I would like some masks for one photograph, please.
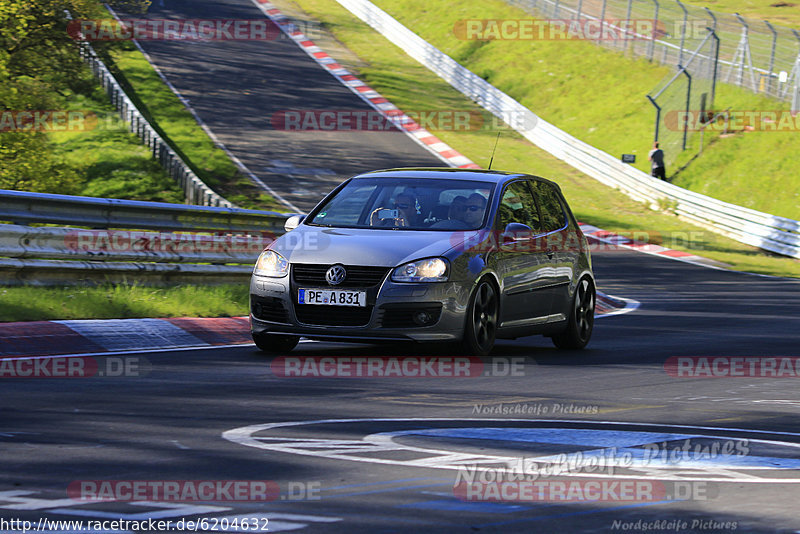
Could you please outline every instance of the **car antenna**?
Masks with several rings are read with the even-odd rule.
[[[497,135],[495,144],[493,149],[488,168],[487,170],[491,170],[491,168],[493,160],[497,146],[501,132],[498,132],[498,135]]]

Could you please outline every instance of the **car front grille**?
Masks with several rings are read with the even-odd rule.
[[[365,307],[345,306],[332,306],[300,304],[295,304],[295,313],[298,321],[305,324],[323,326],[365,326],[369,323],[374,305],[370,305]]]
[[[381,283],[388,273],[390,269],[383,267],[344,266],[347,274],[344,281],[335,288],[366,288],[375,286]],[[303,264],[292,264],[292,273],[293,279],[296,285],[303,285],[319,287],[330,287],[325,277],[327,270],[333,265]]]

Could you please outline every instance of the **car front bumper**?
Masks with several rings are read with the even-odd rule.
[[[281,278],[274,278],[252,275],[250,287],[250,321],[252,334],[281,334],[298,335],[314,339],[341,339],[371,341],[385,341],[400,340],[422,342],[457,341],[462,339],[469,296],[469,287],[457,282],[413,283],[393,283],[388,276],[377,286],[370,289],[346,288],[357,291],[367,291],[367,304],[370,309],[368,321],[360,326],[335,324],[337,315],[353,313],[352,307],[314,305],[315,317],[326,316],[319,320],[330,324],[313,324],[307,319],[298,318],[297,306],[313,306],[297,304],[297,287],[293,287],[291,275]],[[410,320],[414,312],[424,310],[434,317],[438,315],[438,319],[428,325],[421,325]],[[303,285],[304,289],[331,289],[330,287]]]

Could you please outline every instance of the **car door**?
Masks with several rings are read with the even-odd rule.
[[[500,326],[505,328],[529,326],[545,322],[550,312],[552,295],[551,288],[553,284],[551,263],[547,256],[545,244],[541,238],[542,233],[537,206],[527,180],[519,180],[507,184],[503,191],[496,215],[494,227],[497,237],[497,251],[495,259],[502,286],[502,301]]]
[[[555,186],[545,181],[531,180],[530,184],[540,211],[540,219],[542,232],[539,238],[547,255],[549,264],[551,269],[550,276],[553,285],[551,289],[552,297],[552,309],[550,313],[561,313],[570,306],[569,286],[573,273],[573,268],[579,252],[577,247],[571,245],[567,217],[562,202],[561,196]]]

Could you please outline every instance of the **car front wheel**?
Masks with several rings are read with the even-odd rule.
[[[466,351],[477,356],[487,356],[491,351],[495,341],[499,311],[499,304],[498,295],[493,284],[486,280],[482,280],[472,295],[467,311],[467,317],[464,335],[463,345]]]
[[[589,343],[593,328],[596,294],[592,281],[588,278],[583,278],[579,282],[574,295],[571,309],[569,313],[567,328],[561,333],[552,337],[553,342],[558,349],[582,349]]]
[[[264,352],[273,354],[291,352],[299,342],[299,336],[272,334],[253,334],[252,337],[254,342],[259,349]]]

